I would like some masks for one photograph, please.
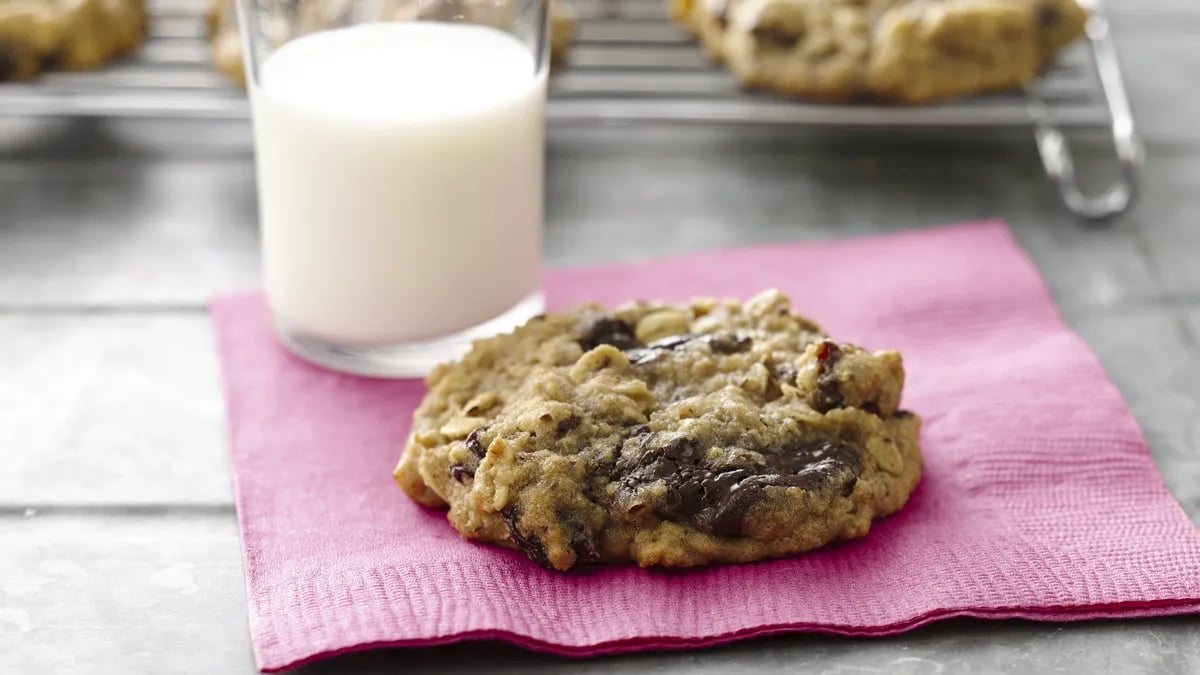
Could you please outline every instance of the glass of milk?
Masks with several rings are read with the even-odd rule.
[[[539,281],[543,198],[544,115],[549,37],[547,0],[238,0],[255,135],[264,284],[270,310],[282,342],[298,356],[334,370],[381,377],[420,376],[437,363],[458,357],[475,338],[509,330],[543,310]]]

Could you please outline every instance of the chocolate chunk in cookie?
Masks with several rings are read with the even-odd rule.
[[[707,444],[690,437],[676,435],[668,438],[639,436],[622,455],[617,467],[622,476],[617,499],[627,507],[646,507],[667,520],[686,523],[701,531],[728,537],[741,536],[751,507],[763,501],[765,490],[771,487],[795,487],[811,492],[822,492],[832,486],[841,495],[847,485],[853,485],[861,469],[861,448],[835,438],[796,439],[791,444],[777,448],[758,448],[743,462],[713,464],[709,460]]]
[[[635,335],[633,327],[618,319],[606,315],[591,322],[579,339],[579,343],[585,351],[589,351],[601,345],[606,344],[621,350],[632,349],[641,346]]]
[[[545,548],[535,536],[522,531],[519,524],[519,514],[515,506],[509,506],[500,511],[512,542],[533,561],[542,566],[549,566],[549,562],[546,556]]]

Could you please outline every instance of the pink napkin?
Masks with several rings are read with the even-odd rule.
[[[678,572],[608,566],[565,574],[543,570],[517,553],[461,540],[441,513],[415,506],[390,478],[423,386],[417,381],[369,381],[325,372],[289,356],[272,338],[263,300],[256,294],[220,298],[212,306],[224,368],[239,519],[243,538],[252,637],[259,668],[272,672],[327,655],[380,646],[419,646],[493,637],[535,649],[577,656],[653,648],[690,648],[791,630],[881,636],[952,616],[1011,617],[1058,621],[1190,613],[1200,610],[1200,534],[1164,487],[1135,421],[1092,353],[1062,322],[1037,272],[999,221],[867,239],[722,251],[652,262],[549,271],[544,282],[552,308],[594,299],[613,305],[631,298],[683,299],[693,295],[746,296],[776,286],[840,340],[903,351],[909,375],[904,404],[924,417],[925,476],[904,511],[875,525],[867,538],[784,560]]]

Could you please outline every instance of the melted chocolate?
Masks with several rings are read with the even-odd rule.
[[[471,432],[464,441],[466,446],[473,455],[467,461],[451,464],[448,468],[451,477],[461,483],[472,481],[480,461],[486,456],[486,448],[479,437],[486,431],[486,427],[478,427]]]
[[[465,483],[473,479],[474,475],[473,470],[469,469],[462,463],[454,463],[449,466],[449,471],[452,477],[457,481],[461,483]]]
[[[835,483],[840,495],[852,491],[861,469],[861,448],[848,442],[831,438],[796,439],[793,443],[779,450],[763,450],[767,465],[711,467],[705,461],[706,447],[695,439],[683,436],[644,435],[631,440],[617,463],[617,469],[622,475],[620,493],[623,498],[633,497],[650,485],[660,482],[666,483],[666,494],[653,506],[659,516],[673,521],[688,523],[719,536],[740,536],[743,532],[746,516],[753,505],[762,500],[768,487],[794,487],[806,490],[818,490]]]
[[[624,351],[636,348],[640,346],[632,327],[617,318],[605,316],[599,319],[591,324],[579,339],[579,343],[585,351],[589,351],[601,345],[607,344]]]
[[[556,432],[560,437],[578,427],[582,424],[582,420],[578,415],[573,415],[560,421],[556,425]]]
[[[570,542],[570,547],[576,556],[575,564],[594,562],[600,558],[589,529],[583,526],[575,516],[567,512],[558,511],[555,516],[559,524],[570,535],[566,537]]]
[[[523,533],[519,528],[519,512],[515,506],[509,506],[501,510],[501,515],[506,525],[513,542],[532,560],[543,567],[550,567],[543,543],[534,536]]]
[[[747,351],[751,348],[753,342],[750,337],[733,333],[722,333],[703,336],[702,340],[706,342],[714,352],[722,354],[728,354],[739,353]]]
[[[480,439],[480,435],[485,432],[486,427],[479,427],[470,432],[465,441],[466,446],[476,458],[483,459],[486,454],[486,449],[483,445]]]
[[[688,333],[665,338],[635,349],[627,350],[626,354],[632,365],[642,365],[652,362],[667,353],[698,344],[707,345],[714,353],[727,354],[743,352],[749,350],[753,342],[752,338],[734,333],[728,333],[708,334],[699,336]]]

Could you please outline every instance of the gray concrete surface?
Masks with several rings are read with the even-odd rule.
[[[0,673],[252,673],[238,540],[225,457],[222,403],[204,302],[213,292],[255,285],[257,270],[254,195],[247,129],[241,124],[9,120],[0,127]],[[635,258],[742,243],[844,237],[992,216],[1006,218],[1042,271],[1068,321],[1098,353],[1139,419],[1169,486],[1194,520],[1200,517],[1200,87],[1200,5],[1191,0],[1111,3],[1123,60],[1150,149],[1142,199],[1131,213],[1105,228],[1082,226],[1064,212],[1025,135],[900,138],[743,130],[637,128],[560,131],[550,136],[546,257],[553,265]],[[575,662],[491,644],[362,654],[310,666],[303,673],[467,672],[770,673],[1200,673],[1200,618],[1173,619],[1073,624],[955,621],[880,641],[791,635],[688,653],[651,653]],[[1085,141],[1081,170],[1101,177],[1110,167],[1104,143]]]

